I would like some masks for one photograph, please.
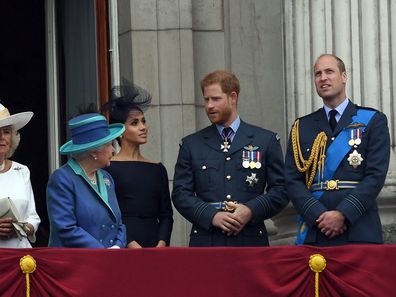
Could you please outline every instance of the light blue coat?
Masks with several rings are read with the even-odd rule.
[[[47,187],[47,204],[50,226],[49,247],[100,248],[107,248],[116,245],[120,247],[126,247],[126,233],[125,226],[121,221],[121,214],[116,197],[113,178],[105,170],[99,170],[103,177],[108,195],[108,204],[102,198],[99,192],[94,189],[78,172],[73,171],[68,163],[54,172],[50,178]]]

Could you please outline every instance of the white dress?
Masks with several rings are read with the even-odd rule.
[[[30,172],[27,166],[21,164],[14,161],[12,161],[12,166],[8,171],[0,174],[0,198],[9,197],[12,199],[19,212],[20,218],[21,221],[25,221],[33,225],[35,233],[41,220],[40,219],[35,208],[35,202],[30,180]],[[18,239],[17,235],[7,240],[0,239],[0,248],[27,248],[31,247],[30,242],[35,242],[35,235],[31,235],[29,239],[25,238]]]

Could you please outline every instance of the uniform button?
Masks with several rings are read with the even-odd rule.
[[[227,200],[231,199],[231,195],[229,193],[226,197],[226,199],[229,199]]]
[[[204,165],[202,166],[202,170],[206,170],[207,167]]]
[[[334,141],[335,137],[331,137],[331,140]]]
[[[99,240],[102,244],[103,240],[102,239]]]
[[[115,227],[115,225],[111,225],[111,228],[114,229]]]
[[[193,230],[193,233],[196,234],[199,232],[197,230]]]
[[[309,149],[308,147],[306,150],[307,152],[311,150]]]
[[[229,157],[227,157],[226,160],[227,161],[231,160],[231,158]]]
[[[226,178],[227,180],[231,180],[231,175],[227,175]]]
[[[263,232],[260,230],[259,233],[261,236]]]
[[[103,229],[106,227],[104,224],[100,227]]]
[[[109,242],[110,244],[114,244],[112,243],[115,241],[111,240]]]

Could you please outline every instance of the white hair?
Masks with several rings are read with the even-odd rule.
[[[77,153],[74,153],[70,154],[70,157],[78,161],[83,160],[85,160],[90,158],[92,152],[98,151],[102,149],[107,143],[105,144],[100,146],[89,150]]]

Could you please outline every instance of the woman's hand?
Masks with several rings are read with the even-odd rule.
[[[4,240],[6,240],[14,236],[15,232],[14,228],[12,224],[13,219],[11,218],[3,218],[1,219],[0,220],[0,238]]]
[[[24,225],[24,230],[28,236],[29,236],[33,235],[35,230],[34,229],[33,225],[29,223],[28,223]]]
[[[142,247],[139,243],[135,241],[130,241],[132,242],[128,243],[127,248],[142,248]]]
[[[166,247],[166,242],[163,240],[159,240],[157,246],[156,244],[157,249],[159,247]]]

